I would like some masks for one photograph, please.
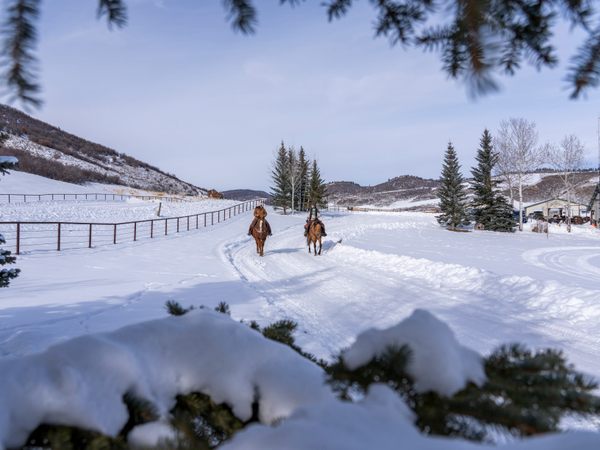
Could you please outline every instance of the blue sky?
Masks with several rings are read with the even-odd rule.
[[[125,29],[109,31],[104,22],[95,20],[95,0],[45,0],[41,22],[39,51],[45,106],[34,115],[61,128],[146,161],[197,185],[220,189],[245,188],[267,189],[270,183],[270,165],[279,142],[304,147],[310,157],[316,157],[326,180],[352,180],[369,186],[404,173],[437,178],[447,141],[452,140],[466,170],[472,165],[481,133],[486,126],[494,133],[502,119],[520,116],[537,122],[541,141],[559,141],[565,134],[576,133],[585,144],[590,164],[597,164],[596,128],[600,109],[600,89],[579,101],[569,100],[564,79],[567,56],[579,42],[565,27],[556,37],[563,63],[559,69],[539,71],[528,67],[513,78],[501,78],[502,92],[476,99],[470,98],[464,85],[442,74],[437,54],[391,47],[385,39],[374,39],[372,26],[374,14],[367,2],[358,2],[346,18],[329,24],[319,1],[310,1],[298,7],[281,6],[275,1],[256,0],[260,12],[258,33],[249,37],[231,31],[219,0],[129,0],[130,20]]]

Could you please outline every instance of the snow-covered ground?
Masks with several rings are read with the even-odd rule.
[[[353,404],[338,402],[320,385],[318,369],[286,348],[264,340],[254,331],[210,311],[196,312],[183,322],[178,317],[144,324],[148,320],[166,318],[165,301],[174,299],[185,306],[229,303],[234,319],[257,320],[261,326],[285,317],[298,321],[297,344],[324,359],[350,347],[345,356],[349,364],[359,364],[388,341],[417,335],[414,374],[421,388],[453,393],[468,380],[482,380],[476,352],[485,354],[500,344],[517,341],[536,347],[561,347],[577,368],[600,379],[600,232],[588,226],[575,226],[569,235],[564,227],[551,225],[549,235],[526,232],[510,234],[485,232],[453,233],[440,229],[431,213],[330,213],[323,216],[328,233],[321,256],[309,255],[302,234],[305,215],[284,216],[268,210],[274,235],[267,240],[265,257],[256,256],[254,241],[246,235],[250,213],[237,215],[217,226],[135,242],[62,251],[26,252],[17,259],[22,272],[7,289],[0,290],[0,368],[3,375],[0,398],[15,407],[0,409],[0,444],[18,445],[33,427],[50,414],[54,419],[115,433],[125,418],[120,396],[131,384],[167,412],[176,393],[194,390],[198,382],[217,399],[228,401],[243,417],[256,386],[263,384],[265,423],[292,414],[279,427],[255,426],[235,437],[226,448],[315,448],[321,444],[334,448],[397,448],[399,440],[417,449],[488,449],[458,440],[427,439],[413,428],[411,412],[387,387],[375,385],[363,401]],[[122,221],[155,217],[157,202],[132,201],[116,202],[41,202],[1,206],[2,220]],[[209,375],[202,358],[214,360],[206,346],[188,345],[184,351],[181,342],[208,341],[221,333],[218,343],[235,350],[229,360],[227,377]],[[513,446],[524,449],[594,448],[600,437],[592,433],[544,438]],[[162,204],[162,216],[185,215],[230,206],[226,201],[195,201]],[[173,432],[164,421],[136,428],[130,439],[141,443]],[[35,180],[39,192],[60,192],[56,181]],[[153,365],[179,368],[155,376],[145,368],[150,359]],[[443,330],[434,347],[421,348],[418,343],[432,342],[432,329]],[[50,400],[31,410],[27,399],[41,395]],[[123,364],[120,374],[105,372],[114,365],[115,354]],[[47,374],[63,374],[57,379],[80,379],[85,383],[59,383]],[[413,311],[424,308],[448,324],[457,338],[429,313]],[[107,397],[96,395],[106,387],[105,379],[112,379]],[[99,404],[111,414],[88,414]],[[65,184],[63,192],[76,192],[73,185]],[[88,185],[79,192],[98,191]],[[68,390],[77,384],[82,392]],[[84,340],[69,340],[85,334]]]
[[[132,188],[126,186],[96,183],[88,183],[84,185],[63,182],[32,174],[25,172],[11,171],[8,175],[3,177],[0,181],[0,194],[41,194],[52,193],[56,194],[87,193],[102,193],[136,195],[153,195],[157,194],[156,192]]]
[[[416,213],[388,214],[333,214],[325,217],[329,236],[325,239],[323,256],[308,255],[302,235],[303,215],[283,216],[271,212],[268,217],[275,233],[267,242],[265,258],[258,257],[246,232],[250,217],[242,214],[215,228],[113,247],[24,255],[17,260],[22,273],[9,288],[0,291],[0,355],[20,355],[42,350],[54,342],[92,331],[109,331],[126,324],[164,316],[164,301],[172,299],[188,304],[213,306],[224,300],[231,305],[234,318],[255,319],[264,324],[285,316],[299,322],[298,343],[309,351],[326,358],[350,344],[357,333],[370,327],[387,327],[400,321],[416,308],[426,308],[450,324],[461,342],[483,353],[504,342],[520,341],[538,347],[553,346],[563,348],[578,368],[600,377],[600,232],[586,227],[571,234],[551,231],[549,236],[532,233],[500,234],[487,232],[453,233],[440,229],[432,215]]]

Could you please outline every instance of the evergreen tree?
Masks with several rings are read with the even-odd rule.
[[[474,194],[473,205],[474,210],[473,217],[476,223],[482,225],[485,230],[510,232],[514,231],[515,223],[513,218],[512,209],[502,194],[498,191],[497,186],[498,182],[492,176],[493,170],[498,160],[498,156],[493,150],[491,133],[486,128],[481,138],[480,145],[476,156],[477,166],[473,168],[471,172],[473,177],[472,189]]]
[[[287,165],[289,185],[290,197],[290,206],[293,212],[299,209],[298,198],[298,194],[300,182],[299,164],[299,160],[297,155],[293,146],[288,149],[288,156]]]
[[[308,208],[309,176],[309,162],[307,158],[304,150],[301,145],[298,158],[298,165],[299,179],[297,197],[296,204],[297,202],[297,209],[301,211],[306,211]]]
[[[278,150],[272,173],[273,185],[271,189],[272,199],[273,205],[283,208],[285,215],[287,212],[287,208],[289,208],[291,203],[291,192],[289,178],[289,174],[288,153],[282,140],[282,143]]]
[[[441,185],[437,193],[440,203],[442,214],[437,217],[438,222],[451,230],[455,230],[462,225],[468,225],[470,222],[468,218],[466,207],[466,193],[463,184],[463,178],[460,172],[460,167],[456,153],[451,143],[449,142],[445,156],[442,170]]]
[[[324,181],[321,177],[319,168],[316,160],[313,160],[312,168],[310,176],[309,191],[308,200],[309,204],[314,204],[320,207],[327,207],[327,198],[326,200],[327,193],[326,186]]]
[[[0,287],[8,287],[10,283],[10,280],[16,278],[21,270],[14,268],[8,269],[2,268],[0,271]],[[0,157],[0,175],[8,174],[8,169],[14,168],[18,161],[13,157]],[[0,266],[2,266],[15,263],[16,259],[11,253],[10,251],[0,248]],[[5,244],[6,242],[1,233],[0,236],[0,244]],[[4,136],[4,132],[0,138],[1,140]]]
[[[480,386],[470,383],[463,389],[449,398],[432,391],[420,392],[415,389],[415,381],[406,370],[413,354],[407,344],[399,347],[390,347],[366,364],[353,370],[347,368],[341,355],[326,370],[329,376],[329,382],[342,398],[350,400],[356,397],[358,392],[366,392],[371,384],[376,382],[385,384],[399,393],[414,412],[417,426],[426,434],[456,436],[475,441],[488,440],[501,430],[516,436],[528,436],[558,431],[561,418],[567,415],[594,418],[600,416],[600,398],[593,395],[598,386],[596,382],[575,370],[560,351],[549,349],[533,352],[520,345],[501,346],[483,360],[487,382]]]

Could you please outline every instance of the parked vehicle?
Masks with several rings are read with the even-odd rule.
[[[519,211],[517,210],[513,210],[513,218],[518,224],[519,218]],[[527,223],[528,222],[528,218],[524,210],[523,212],[523,223]]]

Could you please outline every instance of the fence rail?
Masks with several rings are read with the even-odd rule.
[[[251,210],[256,206],[264,204],[264,199],[254,199],[214,211],[210,211],[184,216],[157,218],[114,223],[96,222],[54,221],[0,221],[0,233],[4,236],[6,243],[3,247],[14,251],[18,255],[28,251],[59,251],[78,248],[91,248],[103,245],[114,245],[118,243],[157,238],[161,236],[209,227]]]
[[[161,200],[167,202],[180,202],[189,201],[184,197],[149,195],[119,194],[102,193],[47,193],[43,194],[0,194],[0,204],[25,203],[47,201],[123,201],[128,199],[151,200]]]

